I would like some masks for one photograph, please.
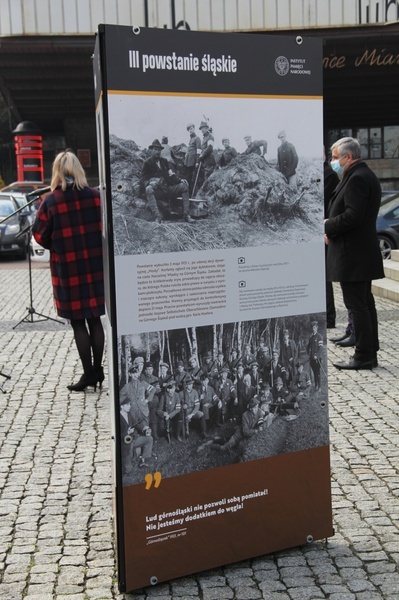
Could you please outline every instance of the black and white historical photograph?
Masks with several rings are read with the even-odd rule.
[[[322,103],[320,99],[246,98],[227,97],[217,98],[178,95],[110,94],[109,99],[109,139],[114,245],[115,255],[189,251],[310,242],[322,236],[323,211],[322,156]]]
[[[162,478],[178,476],[188,473],[328,445],[328,428],[325,313],[304,315],[206,326],[121,336],[118,341],[120,383],[120,433],[123,485],[141,483],[146,472],[162,472]]]

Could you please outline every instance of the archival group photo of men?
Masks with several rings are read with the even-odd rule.
[[[322,138],[322,102],[317,99],[215,98],[129,94],[111,94],[109,98],[109,137],[114,244],[115,255],[204,250],[237,247],[252,247],[288,243],[307,243],[321,238],[323,221]]]
[[[326,333],[324,313],[208,326],[123,336],[119,337],[120,407],[120,439],[122,460],[123,486],[140,483],[148,469],[161,472],[164,478],[256,459],[328,445]]]

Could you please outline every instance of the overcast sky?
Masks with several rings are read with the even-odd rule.
[[[178,96],[160,96],[129,94],[110,94],[108,98],[109,106],[109,121],[110,133],[124,139],[130,139],[142,148],[148,147],[156,137],[160,142],[163,136],[168,136],[171,146],[188,142],[189,136],[185,126],[191,121],[195,124],[198,135],[202,137],[199,126],[205,115],[209,120],[215,139],[215,148],[222,148],[221,138],[228,137],[232,145],[241,153],[246,147],[243,137],[251,134],[253,139],[266,139],[268,143],[267,158],[272,159],[276,157],[279,143],[277,136],[279,131],[285,129],[288,140],[294,144],[300,157],[322,157],[323,143],[322,99],[290,99],[226,98]]]

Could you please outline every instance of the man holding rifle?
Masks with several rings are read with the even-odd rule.
[[[188,374],[184,383],[184,389],[180,393],[181,408],[179,424],[178,425],[178,435],[177,437],[178,441],[183,441],[183,437],[188,439],[190,423],[194,420],[199,423],[200,431],[200,435],[203,440],[206,436],[206,424],[204,414],[200,409],[200,401],[198,393],[193,387],[193,379]]]
[[[176,383],[172,378],[166,385],[165,390],[160,397],[157,414],[164,422],[164,427],[167,439],[170,444],[171,440],[171,436],[174,430],[176,437],[181,409],[180,395],[176,391]]]

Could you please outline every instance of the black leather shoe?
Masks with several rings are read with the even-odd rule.
[[[335,343],[340,342],[350,337],[347,333],[343,334],[339,337],[335,338],[329,338],[331,342]]]
[[[343,362],[333,363],[335,367],[341,370],[370,370],[374,367],[375,363],[375,359],[367,361],[360,361],[354,358],[350,358],[348,363]]]
[[[356,344],[356,340],[354,335],[352,335],[342,340],[344,341],[336,342],[336,346],[343,347],[354,347]]]

